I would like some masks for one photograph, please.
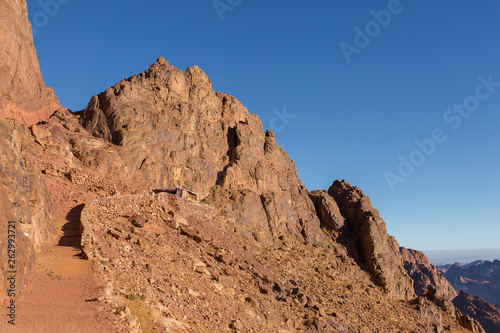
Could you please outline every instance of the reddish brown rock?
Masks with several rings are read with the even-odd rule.
[[[500,312],[492,305],[480,297],[473,297],[462,290],[458,292],[454,289],[450,282],[441,274],[434,265],[430,264],[424,253],[414,250],[401,247],[400,250],[405,263],[405,267],[413,281],[414,290],[417,295],[424,295],[437,304],[455,313],[456,318],[462,327],[466,328],[474,332],[483,332],[483,327],[486,332],[500,332]],[[458,311],[454,311],[455,306]]]
[[[436,288],[436,296],[451,300],[457,295],[456,291],[443,275],[439,272],[435,266],[429,263],[428,259],[424,253],[420,251],[400,247],[400,251],[404,261],[404,266],[413,281],[414,292],[418,295],[425,295],[430,284]]]
[[[318,191],[313,191],[309,194],[315,206],[318,216],[323,224],[327,227],[336,231],[339,231],[343,227],[345,223],[345,219],[342,215],[338,206],[335,200],[329,195],[327,191],[323,190],[316,190]]]
[[[36,53],[33,43],[31,26],[28,20],[26,0],[17,0],[15,1],[0,1],[0,8],[0,54],[0,117],[14,118],[30,126],[40,121],[48,119],[51,113],[60,107],[59,103],[52,89],[46,87],[42,78]]]
[[[198,66],[189,67],[185,72],[171,66],[164,58],[159,58],[147,71],[123,80],[91,100],[82,117],[82,126],[96,137],[108,141],[117,158],[94,157],[104,148],[102,143],[90,143],[85,137],[73,139],[72,144],[85,164],[92,164],[103,173],[113,175],[140,174],[151,188],[169,188],[182,187],[196,192],[209,203],[224,201],[234,219],[237,231],[253,237],[266,245],[278,244],[286,238],[315,243],[321,242],[323,238],[312,202],[297,176],[295,165],[277,143],[271,131],[264,132],[258,116],[249,113],[245,107],[232,96],[214,92],[209,79]]]
[[[20,291],[27,282],[29,274],[34,270],[35,250],[39,250],[41,244],[48,239],[55,230],[51,223],[52,219],[52,201],[38,165],[38,148],[31,138],[28,128],[14,120],[0,118],[0,238],[0,266],[2,278],[0,282],[0,303],[4,301],[6,295],[4,285],[6,272],[13,270],[9,265],[7,252],[9,221],[15,225],[15,230],[10,227],[11,232],[15,231],[15,238],[13,242],[15,251],[9,254],[15,254],[14,270],[18,272],[16,280],[17,284],[16,292]]]
[[[389,294],[395,298],[408,299],[414,297],[412,283],[404,267],[402,258],[399,252],[399,245],[395,239],[387,233],[386,225],[376,209],[372,206],[368,197],[364,195],[360,189],[351,185],[345,181],[340,181],[336,180],[328,190],[329,195],[334,198],[339,208],[342,215],[346,220],[355,237],[361,252],[361,259],[372,274],[374,278]]]
[[[487,333],[500,332],[500,312],[497,308],[478,296],[474,297],[461,290],[453,300],[453,304],[464,314],[477,320]],[[474,324],[469,320],[462,319],[462,322],[466,325],[461,325],[468,328]]]

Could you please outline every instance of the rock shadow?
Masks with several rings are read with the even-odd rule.
[[[80,250],[82,249],[81,244],[81,238],[80,221],[81,213],[86,204],[81,204],[74,207],[70,210],[66,216],[66,223],[62,226],[63,236],[59,239],[58,246],[69,247]]]

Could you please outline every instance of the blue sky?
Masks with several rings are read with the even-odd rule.
[[[498,41],[500,3],[492,0],[478,2],[417,0],[385,1],[262,1],[258,0],[176,1],[109,1],[43,0],[28,2],[29,17],[35,29],[35,43],[45,82],[54,88],[63,105],[74,111],[84,109],[91,97],[124,78],[143,71],[161,55],[181,70],[192,65],[199,65],[212,80],[214,89],[235,96],[252,112],[259,115],[265,128],[275,129],[279,143],[296,163],[300,178],[309,190],[328,188],[335,179],[345,179],[365,191],[388,224],[388,230],[403,246],[423,250],[500,248],[500,216],[497,212],[500,196],[500,130],[500,45]],[[453,107],[466,104],[460,112]],[[414,140],[425,143],[420,149]]]

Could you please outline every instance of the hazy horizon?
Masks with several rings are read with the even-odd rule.
[[[485,260],[489,261],[500,260],[500,248],[496,249],[465,249],[443,250],[426,250],[422,251],[428,258],[430,263],[436,265],[441,265],[452,264],[456,263],[467,264],[477,260]]]

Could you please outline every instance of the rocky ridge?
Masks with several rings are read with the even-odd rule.
[[[115,179],[120,177],[109,177],[108,170],[126,168],[128,149],[89,134],[80,123],[82,117],[60,109],[46,124],[39,125],[39,144],[44,147],[41,162],[48,185],[62,194],[57,200],[76,200],[73,193],[86,193],[86,206],[82,213],[82,245],[89,259],[102,269],[100,275],[107,285],[100,300],[116,307],[118,313],[128,318],[132,329],[138,329],[137,323],[146,331],[176,327],[181,331],[214,330],[244,331],[243,327],[257,327],[261,332],[283,330],[354,331],[362,326],[366,330],[389,331],[391,327],[414,327],[414,332],[438,329],[460,331],[455,315],[448,314],[423,296],[412,302],[410,278],[405,276],[409,287],[403,293],[391,284],[382,285],[364,261],[363,248],[352,230],[351,222],[339,212],[345,213],[359,201],[346,199],[339,204],[325,191],[331,218],[329,223],[307,195],[314,215],[318,212],[318,230],[322,235],[319,242],[304,242],[305,237],[277,237],[271,244],[246,231],[246,218],[269,219],[267,211],[260,210],[266,197],[247,189],[233,191],[215,183],[201,203],[193,203],[159,191],[150,191],[151,186],[140,170],[127,169],[131,178],[122,183],[103,183],[104,179]],[[385,225],[377,224],[371,234],[386,234]],[[390,311],[399,314],[388,322],[381,313]],[[355,314],[361,308],[367,319],[361,321]],[[342,181],[345,191],[360,191]],[[400,272],[402,264],[387,268]],[[165,262],[155,262],[153,258],[170,258]],[[212,317],[217,311],[226,321]],[[384,254],[398,258],[399,252]],[[378,250],[378,240],[375,236],[372,240]],[[134,191],[126,182],[136,184]],[[135,191],[142,194],[127,195]],[[188,320],[179,313],[186,313]]]
[[[258,116],[250,113],[235,97],[213,91],[210,79],[196,66],[190,67],[184,72],[172,66],[163,58],[159,58],[149,69],[142,73],[123,80],[99,95],[93,97],[81,118],[83,127],[97,138],[101,138],[117,147],[121,166],[114,159],[113,166],[108,158],[88,160],[86,156],[95,157],[95,148],[80,140],[74,142],[73,147],[78,150],[86,162],[97,164],[96,168],[107,174],[118,175],[125,171],[142,177],[151,188],[168,188],[183,187],[198,193],[202,199],[209,196],[211,202],[223,201],[231,218],[241,220],[233,226],[243,234],[256,239],[268,246],[278,246],[283,241],[290,239],[317,243],[322,241],[323,236],[319,228],[319,221],[305,189],[298,178],[295,166],[286,153],[278,145],[271,131],[264,132]]]

